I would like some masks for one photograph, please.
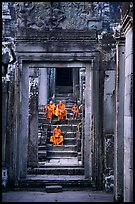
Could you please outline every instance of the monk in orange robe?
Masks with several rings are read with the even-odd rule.
[[[68,112],[65,108],[65,106],[63,102],[61,101],[60,101],[56,108],[55,114],[58,118],[58,121],[62,120],[65,116],[67,121],[68,120],[68,116],[67,118]]]
[[[48,106],[46,105],[44,105],[43,109],[45,118],[47,118],[47,114]]]
[[[79,111],[76,104],[75,103],[71,110],[73,112],[73,116],[72,119],[76,119],[78,116]]]
[[[47,107],[47,118],[51,119],[50,120],[50,124],[52,121],[53,117],[55,113],[56,106],[55,105],[51,100],[49,104]]]
[[[55,126],[57,127],[55,129],[54,127],[53,134],[50,138],[50,142],[53,142],[54,145],[57,145],[62,144],[63,146],[63,136],[61,134],[61,128],[60,130],[59,126]]]

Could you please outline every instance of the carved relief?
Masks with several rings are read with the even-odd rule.
[[[35,22],[33,22],[31,13],[34,8],[35,7],[34,2],[22,2],[20,3],[16,3],[16,11],[17,23],[18,27],[26,27],[33,24]]]
[[[18,27],[33,28],[39,30],[43,30],[45,29],[50,30],[54,28],[71,29],[76,29],[81,30],[87,28],[88,28],[88,24],[90,20],[94,19],[95,17],[98,18],[98,7],[96,3],[94,2],[38,2],[20,2],[16,4],[16,10],[18,22]]]
[[[55,28],[59,27],[59,22],[63,20],[65,18],[64,11],[62,11],[62,9],[60,5],[60,2],[42,2],[38,3],[34,2],[22,2],[16,4],[16,11],[18,27],[32,28],[39,29],[43,30],[41,29],[49,28],[47,29]]]

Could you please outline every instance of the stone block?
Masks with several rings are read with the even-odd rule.
[[[51,186],[46,186],[46,192],[51,193],[63,192],[62,191],[62,186],[56,185],[57,186],[53,185]]]

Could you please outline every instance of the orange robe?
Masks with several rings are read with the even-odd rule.
[[[47,106],[47,118],[48,118],[52,120],[53,117],[55,112],[55,105],[53,104],[51,104]]]
[[[61,134],[61,130],[59,128],[54,128],[53,133],[53,134],[50,138],[50,142],[53,142],[54,145],[58,145],[63,142],[63,136]]]
[[[60,120],[64,118],[64,116],[67,116],[68,112],[65,108],[65,106],[62,102],[62,104],[58,104],[55,112],[55,115],[58,116],[58,120]]]
[[[71,110],[72,111],[74,115],[73,116],[74,118],[78,116],[79,111],[77,107],[78,106],[73,106]]]

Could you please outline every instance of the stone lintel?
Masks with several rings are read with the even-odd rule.
[[[42,64],[46,63],[46,66],[50,67],[49,63],[53,64],[54,63],[61,63],[61,66],[69,66],[71,67],[70,63],[82,63],[86,62],[87,63],[91,63],[95,58],[98,54],[97,52],[91,52],[87,53],[18,53],[18,57],[20,60],[20,61],[24,63],[25,62]],[[67,63],[67,65],[64,64]],[[59,64],[58,66],[60,66]],[[77,68],[77,65],[76,66]]]
[[[73,30],[62,30],[44,31],[39,31],[32,29],[27,29],[27,31],[20,32],[22,33],[18,35],[16,35],[16,40],[32,40],[36,41],[40,40],[47,41],[86,41],[97,40],[97,34],[95,30],[87,31],[89,30],[84,30],[80,31],[76,30],[72,31]]]

